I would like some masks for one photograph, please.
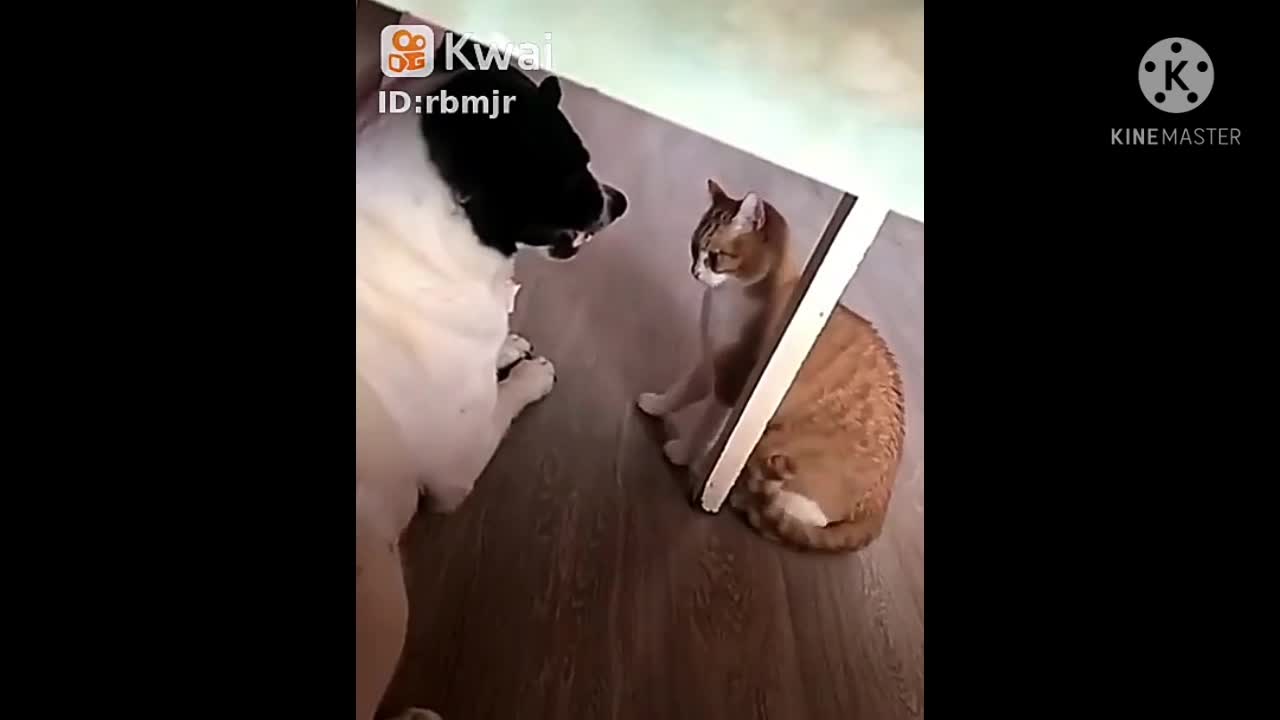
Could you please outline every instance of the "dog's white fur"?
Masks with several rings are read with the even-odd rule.
[[[357,528],[357,719],[370,720],[391,678],[402,646],[407,609],[396,543],[414,515],[420,493],[428,496],[432,509],[451,510],[466,498],[513,420],[523,408],[548,394],[555,380],[552,365],[541,357],[519,363],[500,384],[495,373],[500,360],[529,347],[520,338],[509,336],[508,315],[513,295],[513,260],[481,244],[459,204],[430,162],[414,114],[390,115],[363,131],[357,144],[356,306]]]

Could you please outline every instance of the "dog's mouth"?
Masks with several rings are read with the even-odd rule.
[[[565,229],[556,233],[553,240],[545,246],[545,253],[548,258],[559,261],[567,261],[576,256],[580,250],[593,240],[596,234],[608,228],[626,212],[628,201],[623,193],[607,185],[601,185],[605,201],[599,218],[586,229]]]
[[[567,261],[576,256],[581,248],[594,238],[595,232],[579,231],[570,231],[559,235],[555,241],[548,245],[545,252],[548,258],[559,261]]]

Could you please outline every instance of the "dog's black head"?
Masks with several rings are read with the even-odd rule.
[[[581,245],[624,213],[628,202],[623,192],[600,183],[589,169],[590,155],[559,106],[562,91],[554,76],[536,84],[516,68],[515,58],[508,69],[466,69],[433,93],[442,98],[422,114],[422,128],[432,159],[466,211],[481,241],[509,256],[520,246],[538,246],[554,259],[567,260],[576,255]],[[480,54],[492,51],[470,42],[460,45],[474,67]],[[437,56],[436,72],[444,72],[443,45]]]

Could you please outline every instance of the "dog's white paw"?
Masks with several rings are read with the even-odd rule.
[[[507,379],[500,386],[508,391],[518,393],[525,405],[542,399],[550,393],[555,383],[555,372],[554,367],[550,361],[544,357],[534,356],[515,365]]]
[[[667,412],[666,399],[663,395],[656,393],[643,393],[637,399],[636,404],[642,411],[648,415],[657,417]]]
[[[689,459],[689,447],[687,443],[679,439],[667,441],[663,446],[663,452],[668,461],[674,465],[683,467],[688,465]]]
[[[506,368],[521,360],[531,352],[532,346],[528,340],[517,334],[511,332],[504,342],[499,352],[497,364],[498,368]]]

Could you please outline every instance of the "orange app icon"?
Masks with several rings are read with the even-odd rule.
[[[388,25],[381,31],[380,52],[382,73],[388,77],[424,77],[429,75],[433,69],[434,38],[432,27],[425,25]]]

